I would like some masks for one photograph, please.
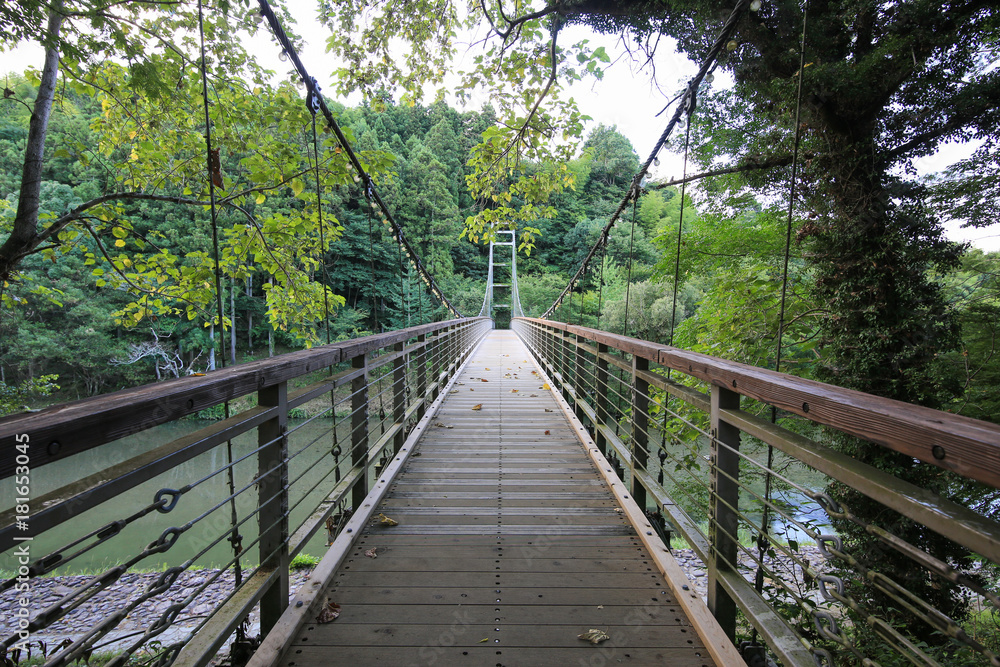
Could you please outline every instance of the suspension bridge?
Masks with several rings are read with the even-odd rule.
[[[15,573],[26,546],[54,545],[23,559],[19,574],[3,583],[8,618],[16,620],[18,588],[104,544],[117,543],[123,560],[30,612],[22,628],[8,621],[4,641],[8,650],[32,636],[57,646],[45,664],[61,665],[91,654],[95,645],[114,645],[121,665],[154,640],[158,650],[150,662],[165,665],[209,665],[223,651],[235,662],[292,667],[349,660],[358,664],[564,665],[628,662],[665,665],[837,664],[837,651],[863,660],[863,651],[850,640],[846,610],[865,612],[889,649],[917,660],[925,650],[880,616],[885,612],[853,597],[844,575],[853,569],[933,630],[974,649],[985,663],[998,659],[959,624],[907,590],[904,574],[863,567],[831,525],[802,520],[801,507],[766,496],[753,478],[777,476],[832,519],[859,523],[917,569],[996,605],[997,597],[974,573],[939,559],[894,535],[892,522],[871,524],[817,489],[793,481],[765,449],[878,500],[901,515],[994,562],[1000,560],[1000,526],[993,519],[828,448],[824,443],[759,417],[753,405],[774,405],[782,414],[863,438],[921,462],[1000,488],[999,426],[593,329],[518,316],[516,272],[489,286],[481,316],[420,325],[0,420],[3,477],[101,451],[100,446],[230,400],[256,394],[256,406],[28,500],[0,516],[0,544]],[[168,558],[175,544],[188,541],[196,555],[168,568],[112,612],[86,605],[145,561]],[[254,443],[239,457],[193,467],[184,486],[157,487],[157,478],[245,436]],[[314,535],[328,533],[330,546],[307,580],[291,593],[289,564]],[[199,556],[216,544],[238,545],[229,564],[194,585],[177,583]],[[709,586],[703,600],[670,552],[670,534],[680,537],[704,564]],[[304,403],[327,396],[322,435],[306,438],[289,414]],[[207,507],[195,492],[206,479],[236,470],[232,494]],[[201,596],[226,571],[239,570],[229,593],[207,613],[192,613]],[[86,535],[72,535],[73,518],[93,509],[108,519]],[[93,622],[89,631],[66,636],[62,620],[79,608]],[[836,571],[806,559],[790,535],[814,542]],[[147,606],[157,619],[136,631],[115,630]],[[123,506],[130,488],[158,488],[149,498]],[[495,329],[493,315],[514,313],[509,329]],[[321,380],[295,388],[295,379],[325,373]],[[749,557],[756,569],[748,574],[739,563]]]
[[[218,664],[296,667],[329,663],[444,665],[719,665],[950,664],[1000,665],[1000,659],[970,626],[915,594],[913,583],[930,581],[987,610],[1000,608],[996,587],[981,574],[1000,562],[1000,528],[993,509],[963,506],[830,447],[824,433],[842,433],[989,489],[1000,489],[1000,426],[549,318],[607,242],[609,229],[641,189],[639,183],[666,137],[680,120],[736,21],[728,21],[657,145],[570,284],[542,318],[525,317],[518,292],[515,232],[495,230],[482,309],[476,317],[462,317],[441,293],[363,169],[264,1],[262,12],[304,80],[312,109],[326,118],[351,161],[364,195],[452,319],[327,345],[207,373],[91,398],[0,420],[0,478],[17,500],[0,514],[0,544],[10,576],[1,584],[7,662],[15,662],[34,642],[48,666],[88,660],[100,648],[114,652],[108,664],[201,665]],[[225,404],[227,418],[182,436],[140,447],[124,460],[101,459],[108,445]],[[82,560],[96,548],[113,548],[117,561],[59,590],[57,599],[39,605],[30,594],[38,578]],[[899,537],[903,525],[916,524],[975,556],[958,563]],[[848,525],[875,538],[879,552],[909,559],[911,570],[880,571],[878,553],[854,553],[837,528]],[[830,483],[851,489],[891,510],[876,517],[861,515],[824,492]],[[51,466],[79,467],[72,481],[36,492],[22,480]],[[675,538],[701,563],[708,581],[704,598],[674,557]],[[291,561],[325,537],[324,556],[294,591]],[[230,554],[228,562],[193,579],[185,575],[211,550]],[[132,570],[163,561],[165,569],[138,587],[127,582]],[[316,400],[329,404],[319,415],[297,420],[296,409]],[[97,529],[76,529],[76,518],[99,515]],[[111,590],[128,600],[112,607],[96,603]],[[225,492],[209,497],[201,491],[222,478]],[[813,543],[825,562],[804,555],[804,543]],[[875,634],[877,651],[857,638],[862,631]],[[226,595],[205,601],[222,582]],[[802,481],[802,469],[824,481]]]

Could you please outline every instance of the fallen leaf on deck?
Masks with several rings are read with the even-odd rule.
[[[459,393],[459,390],[456,389],[454,390],[449,391],[449,394],[455,394]]]
[[[481,382],[488,382],[488,380],[484,378],[481,378]]]
[[[483,369],[487,371],[491,370],[488,368]]]
[[[538,397],[538,395],[533,393],[528,396],[530,397]]]
[[[610,636],[603,631],[598,629],[590,629],[586,632],[578,635],[578,638],[588,641],[593,644],[598,644],[603,641],[610,639]]]
[[[479,411],[482,409],[483,405],[484,404],[477,404],[470,409],[474,411]]]
[[[545,430],[544,433],[546,435],[550,435],[550,430]]]
[[[549,384],[548,383],[544,383],[541,388],[542,389],[546,390],[550,390],[551,388]]]
[[[597,609],[603,609],[604,607],[603,605],[599,605],[598,604]]]
[[[437,427],[445,428],[447,426],[442,422],[439,421],[434,424]]]
[[[339,617],[341,609],[339,604],[327,600],[325,605],[316,618],[316,622],[319,624],[324,624],[329,623],[335,620]]]
[[[513,389],[512,388],[511,393],[518,393],[519,390],[517,389]]]
[[[555,412],[551,409],[545,408],[544,411],[548,413]]]
[[[374,558],[372,559],[377,558],[377,547],[374,547],[364,552],[365,557]]]
[[[380,512],[378,516],[381,524],[387,526],[394,526],[398,525],[398,521],[394,520]]]
[[[484,643],[489,641],[489,640],[488,636],[487,638],[480,639],[478,643]]]

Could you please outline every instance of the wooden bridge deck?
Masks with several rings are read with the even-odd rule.
[[[313,665],[581,665],[628,664],[703,667],[716,664],[664,578],[649,550],[600,474],[514,332],[494,330],[480,346],[444,400],[440,410],[325,591],[325,598],[340,605],[340,617],[331,623],[305,623],[278,664],[290,667]],[[591,629],[601,629],[611,637],[597,646],[577,637]],[[379,512],[399,522],[391,528],[378,523]]]

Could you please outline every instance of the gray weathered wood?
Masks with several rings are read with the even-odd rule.
[[[31,443],[32,468],[36,469],[54,461],[179,418],[319,369],[330,366],[357,355],[453,327],[470,327],[486,318],[469,318],[425,325],[286,354],[275,358],[255,361],[197,376],[191,376],[54,406],[38,412],[0,418],[0,478],[12,475],[14,468],[14,436],[28,433]]]
[[[725,386],[740,394],[805,417],[810,420],[868,440],[933,465],[952,470],[964,476],[1000,488],[1000,425],[986,422],[754,367],[701,354],[577,326],[552,321],[523,318],[523,322],[564,332],[572,332],[586,339],[640,356],[714,385]]]
[[[507,651],[530,647],[548,656],[540,663],[522,653],[522,664],[573,664],[599,650],[576,637],[591,627],[604,627],[613,638],[601,646],[635,655],[669,657],[673,664],[714,665],[694,628],[680,610],[665,580],[603,482],[555,401],[512,332],[495,330],[466,367],[428,429],[322,596],[341,605],[341,614],[335,623],[302,625],[280,664],[294,660],[296,667],[359,660],[369,664],[408,664],[424,646],[447,631],[457,611],[463,631],[455,644],[480,649],[487,643],[491,659],[507,664]],[[559,346],[567,361],[577,356],[572,347]],[[381,525],[379,511],[399,523],[394,526]],[[365,554],[375,548],[376,559]]]

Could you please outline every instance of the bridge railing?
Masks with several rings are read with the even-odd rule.
[[[731,639],[742,644],[748,664],[819,665],[847,664],[1000,665],[1000,523],[1000,426],[593,329],[544,320],[517,318],[512,324],[636,499],[668,540],[677,533],[707,570],[707,604]],[[876,457],[891,465],[871,465]]]
[[[263,637],[288,604],[289,564],[314,535],[326,529],[329,542],[367,493],[380,467],[393,459],[409,433],[492,324],[488,318],[471,318],[430,324],[301,351],[204,374],[136,388],[0,420],[0,476],[4,501],[15,503],[0,514],[0,547],[7,576],[0,586],[5,604],[3,647],[25,659],[30,641],[35,656],[51,647],[46,664],[64,664],[103,650],[117,653],[111,664],[122,665],[138,652],[155,664],[205,665],[236,632],[235,653],[252,651],[248,617],[257,608]],[[113,552],[112,562],[42,604],[39,577],[86,561],[95,548]],[[226,418],[155,446],[150,429],[208,410],[223,413]],[[71,482],[46,490],[46,471],[69,466]],[[192,573],[199,560],[211,552],[229,559],[225,566]],[[135,450],[114,461],[106,446],[128,436]],[[159,566],[166,569],[137,586],[129,571]],[[323,402],[308,419],[293,419],[303,405]],[[98,517],[96,529],[78,527],[78,516]],[[117,588],[120,605],[95,604]],[[207,595],[212,586],[224,588],[221,598]]]

